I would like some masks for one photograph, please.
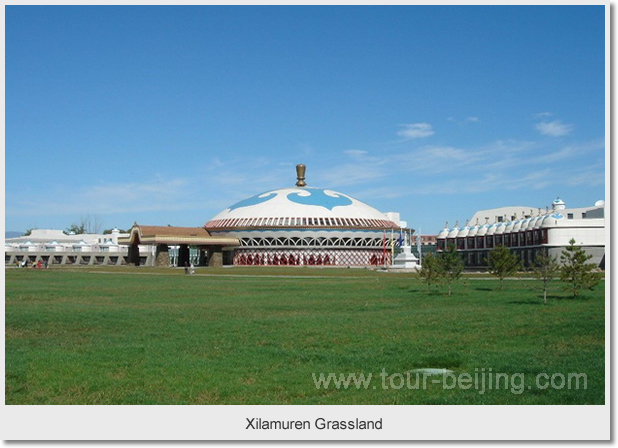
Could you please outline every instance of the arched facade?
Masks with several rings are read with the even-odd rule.
[[[604,203],[600,201],[593,207],[567,209],[564,201],[558,198],[544,212],[526,207],[508,207],[477,212],[473,218],[475,225],[467,225],[460,229],[457,225],[450,229],[446,225],[437,236],[437,251],[442,252],[450,245],[454,245],[463,258],[466,267],[486,267],[489,253],[494,247],[502,245],[507,247],[520,258],[524,266],[529,267],[533,266],[538,252],[542,250],[559,259],[562,252],[572,238],[591,256],[591,262],[600,266],[604,263],[605,241]],[[487,223],[479,224],[480,219],[484,219]],[[493,218],[492,223],[487,222]]]

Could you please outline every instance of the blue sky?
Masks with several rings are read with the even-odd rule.
[[[382,211],[397,211],[413,227],[425,234],[438,233],[445,221],[462,223],[480,209],[516,205],[545,207],[558,195],[570,206],[587,206],[605,197],[605,12],[603,6],[535,6],[247,7],[164,7],[6,6],[5,58],[5,229],[22,231],[31,228],[65,228],[85,217],[97,217],[105,227],[129,228],[132,224],[200,226],[228,205],[266,190],[294,186],[296,163],[307,164],[307,184],[348,193]]]

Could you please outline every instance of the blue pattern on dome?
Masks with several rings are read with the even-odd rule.
[[[272,199],[277,196],[277,192],[271,192],[267,194],[263,192],[259,194],[243,200],[229,207],[229,210],[232,211],[238,208],[246,207],[260,204],[268,201]]]
[[[549,216],[553,217],[551,218],[558,220],[558,219],[562,219],[565,217],[561,214],[559,213],[555,213]]]
[[[321,189],[309,189],[303,190],[310,194],[306,196],[301,196],[299,192],[292,192],[287,194],[287,199],[293,202],[303,205],[310,205],[323,207],[329,210],[339,206],[348,206],[352,204],[352,200],[347,197],[336,193],[330,193],[335,195],[332,196],[325,193],[325,190]]]

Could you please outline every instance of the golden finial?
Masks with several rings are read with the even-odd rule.
[[[297,181],[295,185],[298,187],[304,187],[307,185],[305,181],[305,177],[306,167],[304,164],[297,164],[296,167],[297,177]]]

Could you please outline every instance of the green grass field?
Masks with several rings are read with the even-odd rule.
[[[555,281],[547,306],[543,306],[537,282],[522,279],[506,281],[504,291],[498,291],[498,281],[467,277],[455,287],[453,296],[428,291],[412,274],[386,273],[363,269],[249,268],[201,269],[193,277],[180,270],[123,268],[37,269],[5,269],[5,404],[605,404],[605,319],[603,283],[576,300],[570,299]],[[447,368],[457,375],[490,371],[518,378],[518,393],[502,384],[499,390],[448,388],[428,381],[426,388],[398,387],[400,377],[385,379],[379,373],[402,374],[418,368]],[[373,374],[369,387],[316,388],[312,374]],[[537,388],[536,375],[586,373],[586,388]]]

